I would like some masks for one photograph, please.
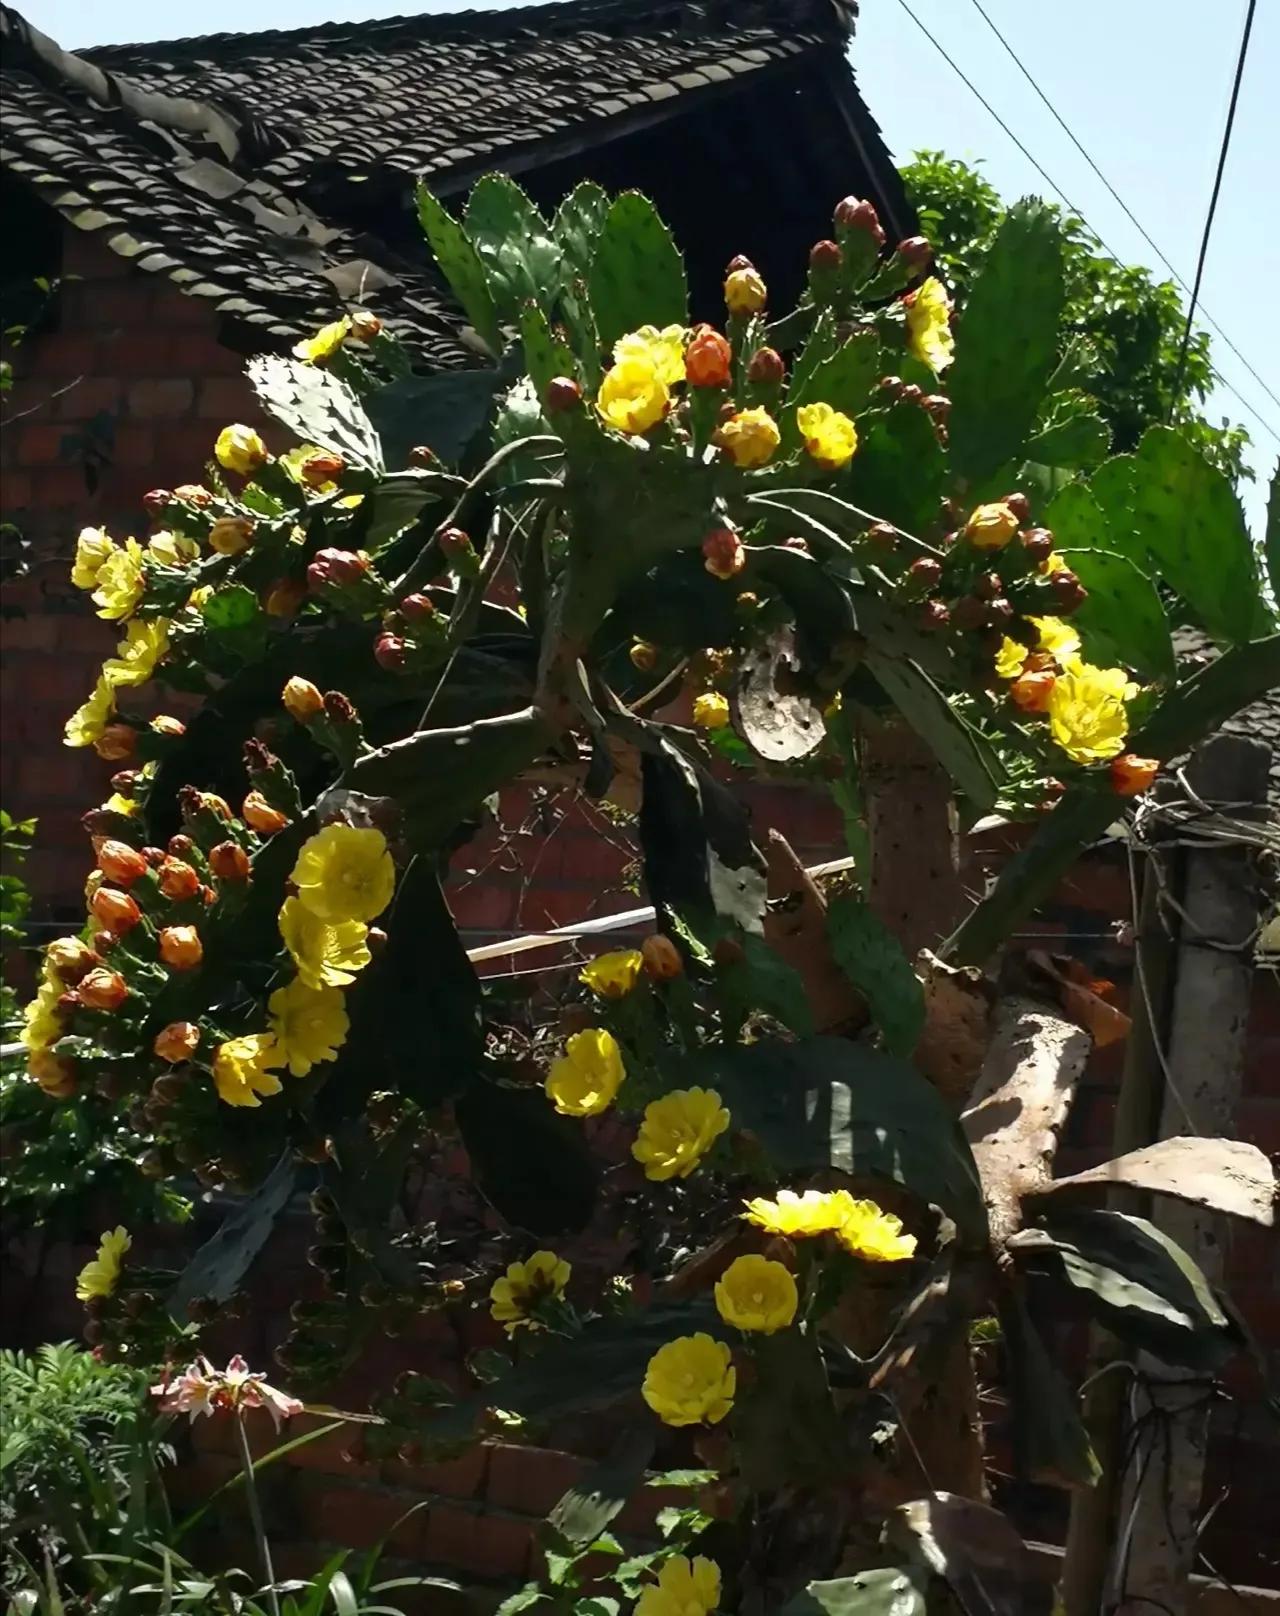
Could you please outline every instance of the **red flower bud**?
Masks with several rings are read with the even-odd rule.
[[[729,385],[731,378],[732,350],[728,340],[711,326],[702,324],[694,334],[685,354],[686,376],[690,386],[698,388],[723,388]]]
[[[157,869],[165,861],[166,855],[164,849],[149,845],[141,848],[141,853],[148,866],[153,869]]]
[[[177,859],[188,859],[194,850],[194,842],[189,836],[179,833],[171,837],[167,845],[167,851],[169,855]]]
[[[773,386],[780,385],[785,375],[785,365],[780,355],[773,348],[763,347],[755,353],[748,368],[748,379],[752,384]]]
[[[922,396],[921,405],[935,421],[941,422],[946,420],[952,407],[950,397],[939,393]]]
[[[244,848],[234,841],[228,840],[214,846],[208,856],[209,867],[216,877],[223,881],[234,883],[246,881],[250,873],[250,859]]]
[[[729,528],[717,528],[708,533],[701,544],[705,568],[712,576],[722,579],[732,578],[744,568],[746,559],[745,550],[737,533]]]
[[[885,375],[880,378],[877,384],[879,390],[895,398],[899,395],[904,385],[902,378],[896,375]]]
[[[933,260],[933,248],[925,236],[914,236],[900,242],[896,250],[899,257],[912,268],[918,270],[927,268]]]
[[[299,477],[307,487],[318,488],[329,482],[338,480],[347,468],[344,457],[335,453],[324,451],[316,451],[305,458],[299,467]]]
[[[666,936],[654,934],[646,938],[640,947],[645,974],[656,980],[670,980],[682,974],[684,969],[683,959],[675,945]]]
[[[983,600],[989,601],[1002,595],[1004,586],[999,575],[993,571],[979,575],[973,585],[973,593]]]
[[[1161,766],[1158,760],[1126,753],[1112,760],[1110,767],[1110,777],[1112,788],[1120,796],[1135,796],[1149,789],[1156,779]]]
[[[1030,518],[1031,512],[1030,502],[1027,496],[1020,492],[1013,492],[1002,497],[1002,501],[1014,514],[1020,524],[1026,524]]]
[[[332,723],[339,724],[354,723],[357,719],[356,709],[348,697],[340,691],[325,692],[323,699],[323,710],[325,715]]]
[[[146,513],[153,518],[159,516],[172,500],[174,496],[168,489],[153,489],[144,494],[142,501],[143,507]]]
[[[376,640],[374,646],[374,656],[380,667],[388,671],[398,671],[404,668],[407,657],[407,648],[405,640],[400,636],[389,633],[383,633]]]
[[[370,311],[358,308],[349,315],[349,330],[351,338],[358,342],[369,342],[381,333],[383,326],[382,320]]]
[[[834,213],[834,221],[838,231],[861,231],[870,235],[878,246],[883,246],[886,236],[880,222],[876,208],[871,201],[850,196],[843,199],[837,206]]]
[[[98,866],[109,880],[121,886],[128,886],[143,876],[147,870],[146,861],[139,852],[127,844],[116,840],[105,840],[98,851]]]
[[[950,620],[950,610],[943,601],[933,598],[922,603],[920,614],[920,626],[928,631],[937,631],[947,626]]]
[[[866,540],[878,550],[885,552],[893,550],[897,543],[897,530],[889,523],[878,521],[872,523],[865,534]]]
[[[318,552],[307,569],[308,587],[317,592],[327,586],[346,588],[358,583],[369,570],[369,559],[363,553],[327,547]]]
[[[427,468],[437,466],[441,463],[439,457],[431,447],[426,445],[415,445],[409,452],[410,463]]]
[[[898,391],[898,399],[903,402],[914,403],[922,402],[924,396],[922,388],[915,384],[903,384]]]
[[[1031,528],[1022,532],[1019,540],[1029,556],[1037,562],[1045,560],[1052,552],[1054,547],[1054,536],[1049,530],[1042,528]]]
[[[132,896],[116,889],[103,886],[95,892],[89,902],[90,913],[112,936],[121,936],[137,925],[141,918],[141,910]]]
[[[423,593],[416,593],[403,599],[399,604],[399,611],[407,623],[416,624],[429,621],[436,616],[436,608],[429,596]]]
[[[474,552],[471,539],[466,532],[456,527],[446,527],[438,533],[438,540],[441,550],[445,557],[452,560]]]
[[[575,379],[563,376],[554,378],[548,384],[544,399],[545,408],[549,415],[568,412],[578,409],[582,402],[582,390],[580,385]]]
[[[1057,677],[1055,672],[1047,670],[1025,671],[1012,681],[1009,687],[1009,699],[1023,712],[1042,714],[1048,710],[1051,696]]]
[[[941,579],[942,567],[938,561],[929,557],[921,557],[912,562],[907,570],[907,576],[913,586],[921,590],[934,588]]]
[[[743,255],[737,255],[726,265],[726,276],[740,271],[755,269],[752,261]]]
[[[116,944],[116,938],[111,932],[103,930],[94,934],[92,941],[92,947],[96,957],[107,954]]]
[[[91,971],[82,979],[78,989],[81,1002],[90,1009],[110,1012],[118,1008],[130,992],[124,978],[120,973],[105,967],[98,967]]]
[[[131,725],[120,721],[107,725],[102,734],[94,744],[94,749],[98,756],[109,761],[121,761],[132,757],[136,751],[137,739],[136,732]]]
[[[1050,588],[1060,611],[1070,613],[1079,607],[1087,597],[1087,591],[1073,572],[1065,569],[1052,574],[1049,579]]]
[[[997,597],[988,602],[986,610],[988,623],[996,627],[1010,622],[1014,615],[1014,608],[1007,598]]]
[[[809,543],[801,536],[789,536],[782,541],[782,547],[806,555],[811,554]]]
[[[985,625],[987,618],[986,602],[975,595],[971,594],[960,598],[952,608],[951,621],[956,628],[966,632]]]
[[[81,939],[74,937],[65,937],[56,940],[47,947],[45,954],[45,967],[60,981],[72,986],[99,962],[95,954]]]
[[[830,273],[838,271],[843,263],[843,251],[835,241],[824,239],[815,243],[810,251],[809,260],[810,270],[820,273]]]

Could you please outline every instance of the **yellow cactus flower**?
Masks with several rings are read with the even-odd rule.
[[[77,588],[88,591],[95,588],[101,568],[116,549],[115,543],[103,528],[86,527],[79,533],[71,575],[71,583]]]
[[[228,1105],[240,1107],[260,1107],[262,1097],[278,1094],[283,1086],[270,1069],[284,1064],[284,1056],[271,1034],[251,1034],[222,1042],[214,1051],[213,1076],[219,1098]]]
[[[1003,679],[1012,680],[1019,677],[1030,654],[1030,648],[1007,636],[1003,636],[999,650],[994,657],[994,669],[997,676]]]
[[[944,287],[937,277],[929,276],[918,289],[904,300],[909,346],[912,353],[938,375],[952,363],[954,356],[954,338],[950,328],[951,304]]]
[[[798,1289],[792,1273],[781,1263],[756,1254],[746,1254],[732,1262],[713,1290],[717,1309],[725,1323],[747,1332],[772,1333],[791,1325],[798,1308]]]
[[[756,314],[765,307],[767,300],[767,287],[757,269],[748,265],[730,271],[724,282],[724,294],[726,306],[731,313],[741,315]]]
[[[871,1200],[856,1200],[845,1191],[836,1191],[836,1196],[844,1212],[839,1227],[834,1231],[839,1245],[853,1255],[870,1262],[894,1262],[908,1259],[914,1255],[917,1243],[914,1236],[903,1234],[901,1220],[896,1216],[886,1213]]]
[[[642,435],[664,418],[670,403],[669,391],[651,360],[633,356],[616,363],[606,372],[600,387],[596,407],[603,420],[617,431],[632,435]]]
[[[164,618],[142,620],[134,619],[127,624],[125,638],[118,643],[115,657],[103,662],[102,678],[112,688],[143,685],[150,680],[157,665],[168,652],[170,621]]]
[[[1055,742],[1073,761],[1084,764],[1112,759],[1124,750],[1128,727],[1127,701],[1136,696],[1138,689],[1120,668],[1103,669],[1081,662],[1057,679],[1050,698],[1048,712],[1051,733]]]
[[[56,1008],[64,989],[60,982],[46,979],[39,987],[35,997],[24,1007],[22,1028],[19,1033],[19,1041],[31,1052],[50,1048],[62,1036],[63,1028]]]
[[[337,321],[327,324],[319,329],[314,336],[298,341],[292,350],[295,357],[312,364],[324,364],[339,351],[351,334],[351,320],[345,315]]]
[[[651,365],[659,381],[668,388],[685,379],[685,344],[687,333],[683,327],[674,324],[660,330],[650,324],[620,338],[614,347],[613,356],[616,363],[639,358]]]
[[[242,424],[234,424],[226,427],[220,432],[215,442],[215,457],[219,465],[225,469],[247,477],[259,468],[269,456],[264,442],[255,429]]]
[[[115,692],[105,678],[100,678],[89,698],[67,720],[64,729],[64,744],[76,748],[92,745],[101,738],[115,711]]]
[[[552,1251],[542,1250],[536,1252],[525,1262],[513,1262],[507,1269],[505,1276],[496,1280],[490,1290],[491,1316],[511,1333],[522,1326],[541,1327],[534,1314],[539,1304],[546,1300],[562,1298],[571,1275],[571,1265]]]
[[[195,540],[188,536],[167,531],[162,531],[152,536],[147,545],[147,556],[161,564],[174,567],[185,566],[197,560],[200,554],[199,546]]]
[[[793,1238],[808,1238],[835,1232],[845,1214],[845,1208],[837,1193],[808,1190],[800,1194],[783,1188],[774,1200],[760,1197],[747,1201],[743,1218],[768,1233]]]
[[[730,723],[730,707],[727,697],[716,691],[708,691],[700,694],[694,700],[692,714],[694,724],[700,727],[713,730],[723,728]]]
[[[649,1361],[642,1387],[642,1394],[647,1404],[665,1424],[677,1427],[701,1423],[716,1424],[732,1409],[736,1388],[736,1372],[732,1364],[730,1347],[702,1332],[679,1338],[658,1349]]]
[[[657,1574],[657,1582],[642,1589],[635,1606],[634,1616],[709,1616],[717,1607],[721,1594],[721,1577],[717,1564],[703,1556],[674,1555],[663,1563]]]
[[[291,983],[273,992],[268,999],[269,1027],[291,1074],[298,1077],[305,1076],[314,1066],[333,1060],[345,1042],[350,1026],[342,992],[336,987],[311,987],[296,977]]]
[[[729,1127],[730,1114],[715,1091],[695,1087],[687,1090],[676,1090],[652,1102],[646,1107],[638,1136],[632,1147],[632,1156],[643,1165],[647,1179],[658,1181],[690,1176],[717,1138]]]
[[[128,797],[120,793],[114,793],[101,805],[105,811],[118,813],[128,817],[136,816],[139,811],[139,805],[136,799]]]
[[[395,866],[381,830],[336,823],[326,826],[303,843],[291,874],[301,904],[323,921],[332,924],[353,921],[371,921],[389,905],[395,889]]]
[[[129,537],[106,558],[99,569],[92,597],[98,606],[97,616],[111,621],[126,618],[134,611],[144,592],[144,552],[136,539]]]
[[[640,976],[643,960],[639,950],[619,950],[600,955],[585,965],[580,974],[580,980],[595,993],[605,998],[620,998],[631,992]]]
[[[565,1053],[551,1064],[546,1081],[545,1088],[557,1111],[564,1115],[581,1116],[599,1115],[612,1104],[625,1077],[625,1069],[617,1040],[606,1030],[593,1028],[574,1033],[566,1040]]]
[[[858,438],[855,422],[850,418],[822,401],[801,406],[797,411],[796,421],[808,454],[821,467],[828,470],[839,470],[851,460],[857,448]]]
[[[1030,617],[1029,621],[1038,631],[1038,649],[1050,654],[1064,671],[1069,671],[1078,661],[1082,645],[1079,632],[1072,624],[1057,617]]]
[[[739,411],[722,423],[715,432],[714,441],[727,452],[735,464],[741,469],[753,469],[764,465],[771,459],[779,446],[781,438],[777,424],[767,410],[760,406]]]
[[[347,986],[372,958],[367,942],[368,927],[356,920],[330,924],[320,919],[295,896],[286,899],[279,912],[278,925],[282,939],[298,971],[299,978],[306,986],[314,988]]]
[[[1004,549],[1017,533],[1019,526],[1018,518],[1009,505],[1001,500],[977,506],[966,521],[964,532],[966,537],[973,546],[981,550]]]
[[[77,1300],[86,1301],[95,1298],[111,1296],[115,1291],[121,1270],[123,1257],[132,1245],[131,1236],[123,1226],[118,1226],[113,1230],[104,1232],[100,1239],[96,1257],[81,1269],[77,1278],[75,1292]]]

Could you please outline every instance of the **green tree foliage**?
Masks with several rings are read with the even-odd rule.
[[[1075,385],[1095,399],[1112,435],[1111,449],[1118,454],[1134,449],[1148,426],[1174,422],[1205,456],[1234,479],[1253,476],[1242,458],[1250,439],[1246,428],[1224,420],[1215,425],[1199,407],[1214,384],[1210,337],[1203,329],[1193,331],[1180,392],[1177,361],[1186,318],[1180,290],[1169,280],[1158,281],[1143,267],[1121,264],[1109,254],[1080,218],[1050,203],[1050,210],[1060,222],[1067,293],[1062,332]],[[961,309],[1005,212],[1000,197],[976,166],[926,149],[902,169],[905,183]]]

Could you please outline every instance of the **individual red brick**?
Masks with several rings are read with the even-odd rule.
[[[583,1473],[585,1463],[575,1456],[547,1449],[494,1444],[491,1448],[486,1496],[491,1505],[540,1518],[545,1516]]]
[[[175,326],[216,329],[217,317],[204,300],[180,293],[172,284],[160,282],[155,291],[155,317],[167,324]]]
[[[103,412],[116,413],[120,408],[124,387],[115,377],[85,376],[61,392],[51,401],[58,420],[78,422],[88,421]]]
[[[171,356],[170,367],[190,376],[230,376],[243,374],[245,358],[219,343],[212,331],[203,328],[185,329],[175,326],[167,337]]]
[[[83,785],[82,770],[76,757],[65,749],[56,753],[51,750],[29,756],[24,763],[24,790],[32,803],[57,803],[71,798]]]
[[[312,1430],[321,1431],[332,1424],[335,1428],[293,1449],[283,1462],[291,1468],[318,1472],[341,1477],[347,1480],[377,1480],[379,1475],[378,1466],[360,1460],[352,1451],[359,1438],[362,1428],[355,1423],[335,1422],[322,1415],[303,1414],[290,1421],[287,1436],[292,1441]]]
[[[33,514],[38,514],[44,524],[43,532],[65,541],[68,529],[79,528],[79,514],[90,515],[83,510],[87,494],[82,467],[70,463],[37,468],[31,472],[32,493],[30,502]],[[31,527],[26,530],[35,536]]]
[[[525,1576],[530,1563],[536,1524],[502,1515],[470,1512],[447,1505],[435,1505],[428,1514],[425,1557],[430,1563],[458,1571],[469,1572],[494,1579]]]
[[[149,308],[146,284],[140,280],[96,279],[64,282],[62,289],[64,325],[77,325],[101,334],[117,327],[146,324]]]
[[[171,377],[163,379],[151,379],[131,383],[127,393],[127,406],[131,417],[141,420],[154,420],[171,421],[186,414],[194,404],[195,390],[192,382],[182,377]]]
[[[417,1558],[423,1556],[428,1511],[420,1508],[410,1514],[421,1501],[402,1493],[371,1487],[339,1486],[326,1476],[304,1478],[308,1484],[301,1500],[302,1512],[313,1534],[322,1541],[356,1549],[374,1547],[389,1536],[388,1552]]]
[[[133,468],[152,467],[156,458],[156,433],[151,426],[127,422],[117,424],[112,441],[111,456],[114,467]]]
[[[477,881],[465,886],[452,886],[447,889],[447,900],[455,921],[460,928],[479,930],[505,930],[510,926],[514,910],[516,892],[511,888]]]
[[[184,373],[185,367],[178,363],[177,339],[169,332],[154,325],[144,331],[132,331],[112,345],[110,366],[118,375],[128,378],[158,378]]]
[[[27,609],[26,615],[7,619],[4,628],[4,649],[7,663],[14,653],[24,651],[54,651],[57,641],[57,619],[44,611]]]
[[[63,265],[64,277],[76,277],[84,279],[123,278],[140,274],[132,265],[109,247],[103,234],[90,234],[69,226],[63,231]]]
[[[399,1460],[387,1461],[382,1468],[383,1479],[390,1485],[399,1488],[456,1499],[475,1499],[483,1497],[488,1451],[485,1445],[477,1443],[465,1453],[454,1459],[431,1464],[406,1464]]]
[[[6,469],[0,481],[0,509],[7,511],[19,511],[30,503],[32,495],[32,479],[28,472],[16,469]]]
[[[98,369],[98,347],[94,337],[86,333],[74,331],[59,331],[37,339],[31,358],[32,373],[44,379],[95,375]]]
[[[260,407],[247,379],[219,376],[201,380],[197,393],[196,415],[203,420],[224,424],[233,421],[250,422],[260,414]]]
[[[28,466],[51,466],[64,460],[63,446],[67,431],[65,427],[51,423],[39,423],[29,422],[18,429],[18,464]]]

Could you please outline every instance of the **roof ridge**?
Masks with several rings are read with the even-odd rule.
[[[158,53],[168,58],[195,57],[225,47],[266,49],[306,41],[325,42],[349,39],[372,45],[396,37],[502,37],[533,31],[544,33],[576,33],[593,26],[640,32],[646,25],[687,21],[726,27],[770,26],[829,31],[834,37],[852,34],[859,0],[540,0],[536,3],[499,9],[426,12],[358,21],[332,21],[288,29],[271,29],[245,33],[223,32],[171,40],[87,47],[74,53],[84,60],[101,65],[154,60]]]

